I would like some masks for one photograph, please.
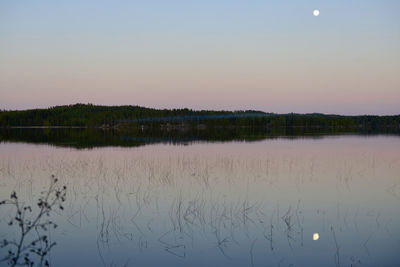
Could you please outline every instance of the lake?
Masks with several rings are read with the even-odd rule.
[[[224,135],[222,130],[217,130],[211,135],[200,133],[178,134],[170,133],[147,135],[121,135],[100,131],[85,136],[86,130],[70,130],[67,135],[64,130],[26,130],[17,129],[2,133],[0,147],[0,200],[8,198],[14,190],[23,202],[35,205],[40,193],[48,187],[51,175],[55,175],[61,184],[67,186],[67,198],[63,209],[49,215],[59,226],[49,231],[49,238],[58,244],[51,249],[49,258],[52,266],[400,266],[400,139],[398,135],[366,134],[271,134],[267,136],[262,132],[245,133],[238,131]],[[0,240],[18,238],[18,228],[7,224],[15,213],[13,207],[0,206]],[[4,249],[0,249],[2,255],[8,252]]]

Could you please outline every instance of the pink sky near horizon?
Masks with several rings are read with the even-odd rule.
[[[79,103],[89,103],[107,105],[135,105],[158,108],[175,108],[240,110],[248,109],[279,113],[297,113],[372,114],[385,115],[400,114],[400,21],[398,17],[400,6],[394,1],[387,0],[380,2],[355,0],[351,3],[340,1],[333,3],[315,0],[301,4],[291,1],[272,1],[268,3],[213,4],[210,0],[197,5],[174,1],[161,7],[144,3],[133,5],[119,3],[114,6],[103,3],[96,5],[72,1],[57,4],[40,1],[36,4],[7,1],[0,4],[0,109],[27,109]],[[315,5],[322,9],[319,17],[311,16]],[[345,2],[348,8],[341,8]]]

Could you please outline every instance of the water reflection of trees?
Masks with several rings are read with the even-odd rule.
[[[146,128],[144,129],[138,128],[104,129],[92,128],[0,128],[0,141],[7,142],[22,142],[40,144],[50,144],[55,146],[79,148],[90,148],[110,146],[132,147],[158,143],[165,143],[181,145],[186,145],[195,142],[229,142],[234,141],[247,142],[251,142],[274,138],[286,138],[290,139],[301,138],[321,138],[327,135],[354,134],[398,134],[398,132],[360,131],[345,129],[321,128],[312,129],[299,127],[279,128],[251,127],[213,127],[204,129],[194,128],[171,129],[155,128]]]

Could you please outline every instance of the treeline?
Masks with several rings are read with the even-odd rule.
[[[88,104],[74,104],[76,105],[59,106],[43,109],[35,109],[20,111],[0,111],[0,127],[48,126],[65,126],[119,128],[126,127],[144,127],[149,128],[156,127],[160,128],[189,127],[266,127],[274,128],[291,127],[316,128],[334,128],[383,130],[388,129],[400,130],[400,115],[392,116],[348,116],[317,114],[276,114],[250,110],[246,111],[212,111],[208,110],[196,111],[188,109],[155,109],[136,106],[103,106]]]

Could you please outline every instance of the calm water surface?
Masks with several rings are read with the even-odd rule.
[[[52,250],[50,257],[53,266],[400,266],[400,138],[395,136],[329,136],[317,139],[303,138],[293,139],[281,138],[252,142],[207,143],[202,142],[185,145],[153,144],[139,147],[109,147],[82,149],[36,144],[6,142],[0,144],[0,199],[6,199],[14,189],[27,202],[36,203],[39,193],[47,187],[52,173],[68,188],[65,210],[52,216],[60,226],[50,232],[51,239],[58,243]],[[12,213],[9,207],[0,207],[0,238],[13,239],[18,232],[7,224]]]

